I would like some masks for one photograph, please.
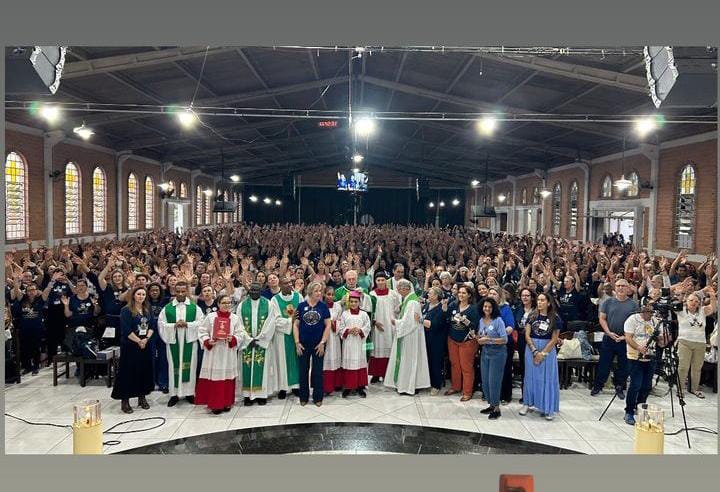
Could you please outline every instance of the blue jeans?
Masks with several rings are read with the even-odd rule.
[[[314,343],[311,341],[300,341],[304,348],[303,355],[298,357],[299,375],[299,397],[302,402],[308,401],[310,394],[310,380],[309,372],[312,367],[312,382],[311,380],[313,402],[317,402],[322,401],[324,394],[323,363],[324,357],[318,356],[315,352],[315,348],[320,341],[319,339]]]
[[[500,403],[500,395],[505,366],[507,355],[507,349],[505,344],[500,345],[484,345],[481,355],[481,363],[482,385],[485,398],[491,406],[498,407]]]
[[[650,360],[646,362],[634,360],[628,360],[630,378],[630,382],[626,397],[626,412],[634,416],[637,404],[645,403],[652,387],[652,378],[655,372],[656,358]]]
[[[155,332],[150,342],[153,355],[153,366],[155,384],[162,390],[167,389],[169,384],[168,377],[168,366],[166,345],[157,332]]]
[[[607,380],[614,357],[617,356],[617,366],[614,372],[614,377],[613,381],[615,388],[620,387],[625,390],[627,382],[627,356],[626,341],[616,342],[605,334],[600,350],[600,355],[597,375],[592,388],[597,391],[601,390]]]

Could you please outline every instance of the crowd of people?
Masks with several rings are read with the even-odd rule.
[[[7,318],[19,339],[23,372],[35,374],[59,352],[73,351],[80,333],[103,347],[120,346],[119,368],[112,394],[126,413],[134,412],[130,400],[137,397],[140,408],[149,408],[146,396],[155,390],[170,394],[169,407],[183,401],[206,406],[215,414],[230,410],[239,397],[246,406],[296,394],[302,406],[311,401],[319,407],[326,395],[367,397],[367,385],[381,384],[409,396],[427,388],[433,397],[459,395],[461,401],[471,400],[479,391],[488,405],[483,411],[491,419],[500,418],[502,406],[513,400],[513,382],[521,383],[521,416],[535,411],[550,421],[560,410],[558,351],[562,332],[603,331],[598,371],[590,394],[600,394],[613,368],[613,389],[626,403],[625,421],[632,424],[635,406],[647,399],[662,347],[675,347],[679,358],[679,376],[700,399],[700,372],[708,351],[717,347],[717,259],[710,253],[703,264],[690,263],[684,250],[674,258],[653,256],[623,241],[585,242],[557,238],[493,234],[463,227],[268,225],[247,224],[190,230],[180,234],[162,230],[122,240],[59,243],[55,246],[10,251],[5,257]],[[657,337],[659,305],[670,302],[675,331]]]

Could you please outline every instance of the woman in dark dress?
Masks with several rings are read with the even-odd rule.
[[[129,300],[129,304],[121,310],[120,316],[121,344],[121,353],[118,371],[111,397],[115,399],[120,399],[122,411],[129,414],[133,412],[129,402],[130,398],[137,397],[139,406],[148,410],[149,405],[145,397],[154,390],[154,379],[152,353],[148,345],[151,337],[156,328],[156,323],[151,314],[146,290],[143,286],[132,289]]]
[[[447,348],[447,341],[449,325],[448,306],[448,300],[444,298],[443,290],[439,287],[433,287],[428,291],[427,302],[422,306],[423,321],[423,325],[425,329],[428,359],[431,384],[431,396],[437,396],[442,388],[444,381],[442,372],[444,356]]]
[[[151,349],[154,365],[154,375],[156,387],[161,391],[166,394],[168,393],[168,366],[166,346],[159,335],[159,330],[153,330],[154,332],[150,342],[150,351]],[[156,324],[163,307],[171,300],[165,294],[161,286],[157,283],[152,283],[147,286],[150,310],[153,320]]]

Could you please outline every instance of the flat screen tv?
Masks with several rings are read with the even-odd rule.
[[[338,172],[337,175],[337,186],[339,191],[362,192],[366,192],[368,189],[368,177],[366,173],[349,171],[348,173]]]

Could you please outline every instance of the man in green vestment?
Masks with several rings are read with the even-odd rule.
[[[286,276],[280,280],[280,292],[271,299],[271,309],[275,317],[275,334],[273,338],[273,346],[275,350],[275,356],[278,390],[278,399],[285,399],[288,391],[292,390],[293,394],[298,394],[299,378],[298,361],[292,329],[292,322],[298,306],[302,300],[300,294],[292,289],[292,281]]]

